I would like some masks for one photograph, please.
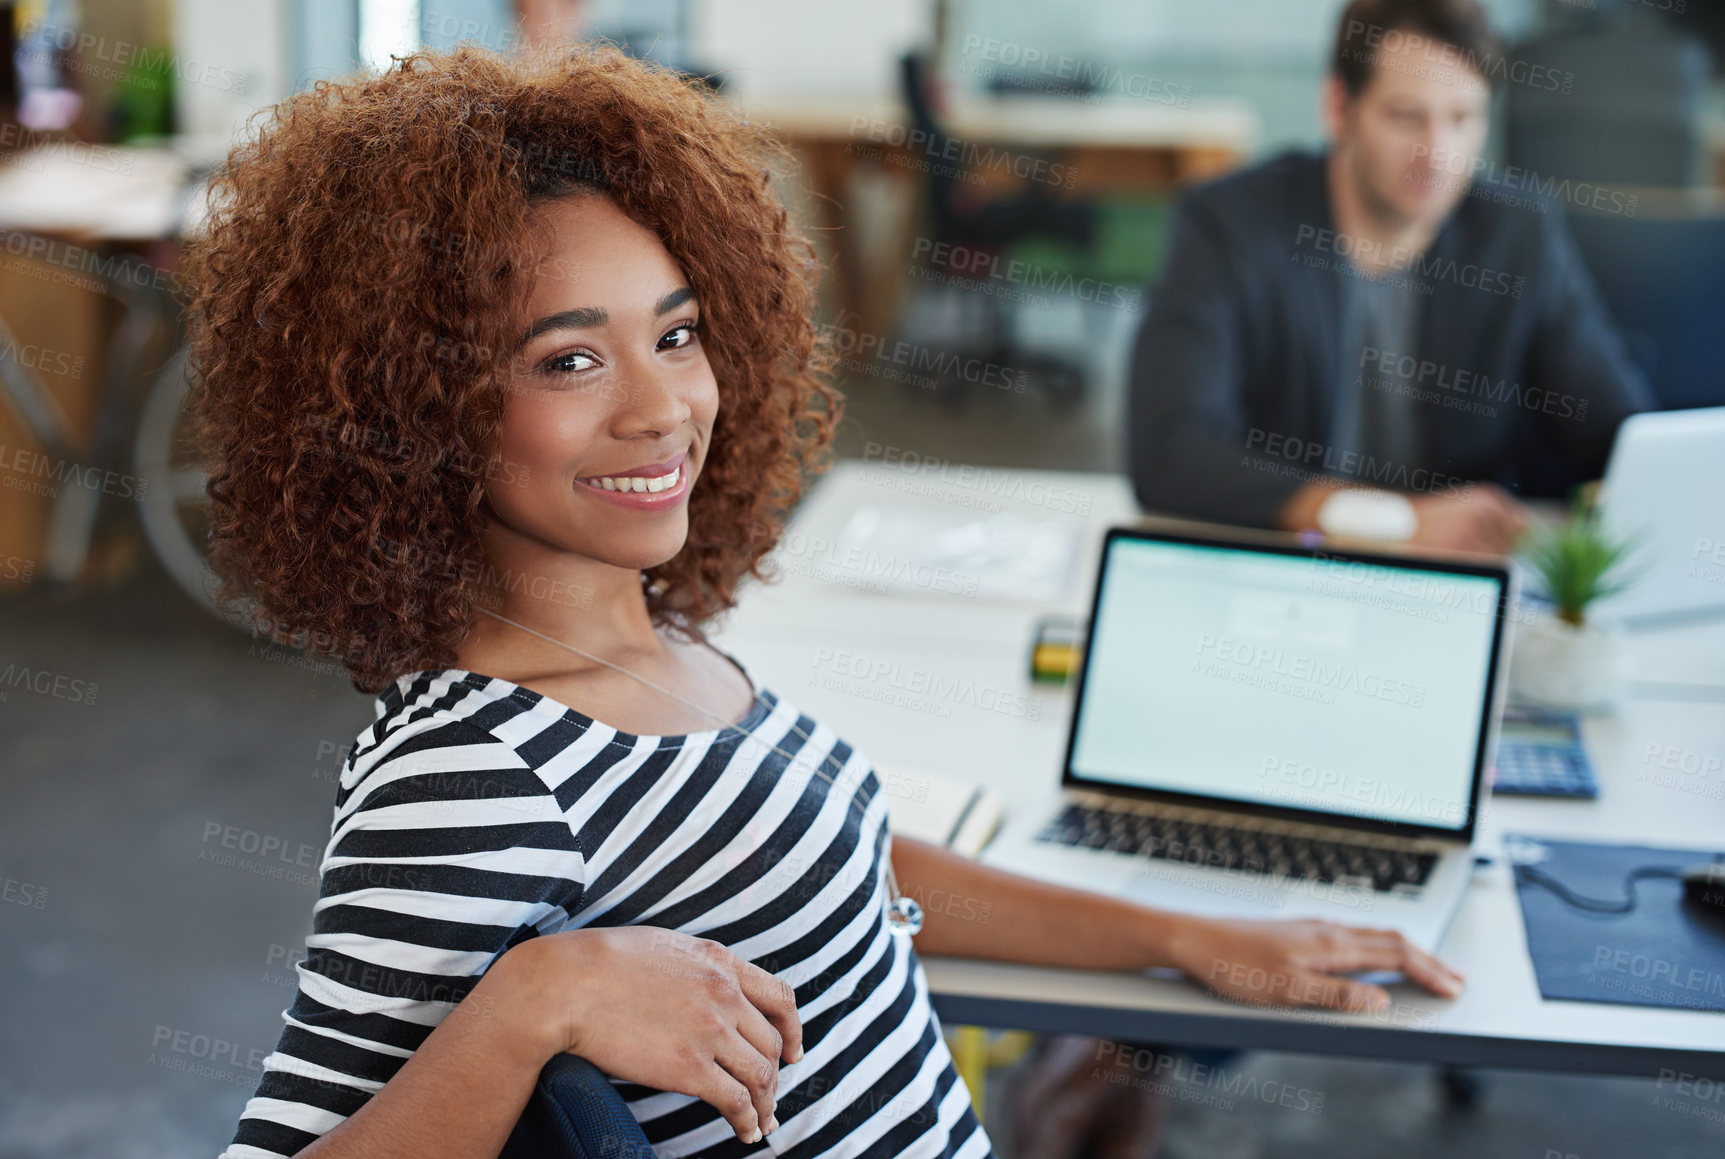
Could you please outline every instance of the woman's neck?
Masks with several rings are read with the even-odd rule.
[[[667,650],[649,612],[641,571],[546,548],[524,550],[488,541],[487,564],[481,568],[475,605],[478,610],[472,627],[456,650],[462,668],[492,675],[587,668],[593,664],[560,643],[620,664],[662,657]],[[533,634],[548,636],[555,644]]]

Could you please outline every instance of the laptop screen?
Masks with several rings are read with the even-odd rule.
[[[1482,734],[1488,723],[1504,575],[1499,571],[1381,560],[1140,538],[1114,533],[1105,554],[1068,753],[1067,779],[1216,798],[1448,831],[1466,831]]]

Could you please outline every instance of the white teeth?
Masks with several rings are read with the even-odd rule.
[[[585,481],[612,491],[657,493],[675,486],[681,474],[681,465],[665,475],[655,478],[649,478],[638,476],[612,477],[595,477]]]

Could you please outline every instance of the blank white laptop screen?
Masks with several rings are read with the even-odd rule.
[[[1500,582],[1490,577],[1379,566],[1352,561],[1122,538],[1113,541],[1097,603],[1070,765],[1074,778],[1456,830],[1465,827],[1491,669]]]

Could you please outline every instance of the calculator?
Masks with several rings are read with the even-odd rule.
[[[1583,745],[1577,718],[1572,714],[1516,705],[1505,709],[1498,740],[1493,791],[1498,794],[1590,798],[1598,797],[1598,782]]]

